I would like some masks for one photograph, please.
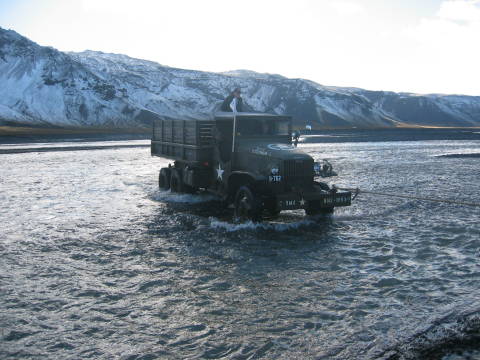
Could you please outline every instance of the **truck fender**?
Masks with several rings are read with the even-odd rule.
[[[227,181],[228,187],[228,191],[229,195],[234,196],[239,187],[244,186],[251,185],[259,181],[263,181],[267,178],[264,176],[255,175],[251,173],[242,171],[233,171],[229,176]]]

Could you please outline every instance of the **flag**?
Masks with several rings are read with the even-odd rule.
[[[230,107],[234,113],[237,113],[237,98],[234,97],[231,103],[230,102]]]

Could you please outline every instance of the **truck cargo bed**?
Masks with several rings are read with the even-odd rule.
[[[151,145],[151,155],[169,158],[176,160],[204,162],[208,162],[212,160],[213,154],[213,136],[212,131],[214,124],[214,120],[170,120],[156,119],[153,124],[153,133]]]

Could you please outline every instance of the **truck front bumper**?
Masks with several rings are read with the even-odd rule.
[[[352,196],[351,192],[345,191],[329,192],[323,191],[321,192],[308,192],[300,193],[292,192],[283,194],[279,194],[276,196],[277,200],[277,208],[280,210],[286,210],[303,209],[308,208],[310,204],[315,204],[315,208],[329,208],[347,206],[351,205]]]

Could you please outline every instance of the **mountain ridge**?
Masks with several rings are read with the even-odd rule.
[[[182,69],[159,64],[153,61],[132,58],[127,55],[88,50],[81,52],[62,52],[51,47],[41,46],[14,31],[0,28],[0,123],[54,126],[119,128],[148,127],[155,116],[174,119],[209,118],[227,94],[235,87],[241,87],[248,110],[292,115],[296,127],[302,127],[309,123],[315,128],[329,128],[423,126],[441,126],[464,127],[480,126],[480,96],[398,93],[388,91],[374,91],[351,87],[325,86],[307,79],[290,79],[278,74],[264,74],[242,69],[219,73]]]

